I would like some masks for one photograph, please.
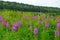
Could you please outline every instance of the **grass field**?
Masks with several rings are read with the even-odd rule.
[[[59,35],[60,25],[60,15],[55,15],[55,16],[43,13],[39,12],[41,13],[37,12],[23,12],[19,11],[7,10],[0,10],[0,40],[60,40],[60,35],[59,37],[60,33]]]

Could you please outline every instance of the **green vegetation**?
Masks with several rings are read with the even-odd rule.
[[[45,14],[43,13],[43,14],[41,14],[39,12],[22,12],[22,11],[13,11],[13,10],[6,10],[6,9],[5,10],[2,10],[0,11],[0,16],[2,16],[2,21],[0,21],[0,40],[59,40],[59,36],[57,36],[55,35],[56,26],[57,24],[56,24],[56,19],[57,17],[60,18],[60,15],[55,15],[55,16],[50,15],[50,16],[48,14]],[[22,25],[18,27],[18,29],[16,31],[12,30],[13,24],[15,22],[21,21],[22,22]],[[1,23],[2,21],[6,21],[7,23],[9,23],[10,26],[9,26],[9,28],[6,27],[6,26],[3,26]],[[37,28],[38,29],[38,33],[36,35],[34,35],[34,28]],[[48,21],[49,24],[47,27],[45,26],[45,22]],[[38,24],[38,21],[41,20],[41,23]],[[36,16],[34,19],[32,19],[33,16]],[[27,21],[25,17],[28,17],[28,20]],[[32,26],[32,28],[30,29],[30,26]],[[28,23],[26,24],[26,22]],[[43,29],[43,27],[45,28]],[[27,15],[26,14],[27,14]],[[51,16],[52,16],[52,17]],[[37,18],[36,17],[37,17]],[[35,18],[36,18],[36,19]],[[56,36],[56,37],[55,37]]]
[[[13,2],[8,2],[0,1],[0,40],[60,40],[60,33],[59,35],[60,28],[60,14],[59,16],[60,12],[60,8],[47,7],[37,6],[30,5],[21,3],[21,4]]]

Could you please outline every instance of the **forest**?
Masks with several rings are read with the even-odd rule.
[[[48,7],[38,6],[30,5],[22,3],[10,2],[6,1],[8,2],[2,1],[0,1],[0,10],[5,9],[14,10],[23,11],[36,12],[41,12],[39,11],[46,13],[44,12],[53,13],[59,13],[60,12],[60,8],[54,7]]]

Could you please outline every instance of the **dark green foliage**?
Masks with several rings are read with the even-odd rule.
[[[30,5],[21,3],[12,2],[8,2],[0,1],[0,10],[3,9],[8,9],[12,10],[25,11],[29,11],[34,12],[38,12],[42,11],[42,12],[55,13],[59,13],[60,12],[60,8],[47,7],[37,6]]]

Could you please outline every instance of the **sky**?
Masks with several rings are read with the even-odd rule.
[[[60,0],[3,0],[5,1],[16,2],[27,4],[39,6],[43,6],[54,7],[59,7],[60,9]]]

